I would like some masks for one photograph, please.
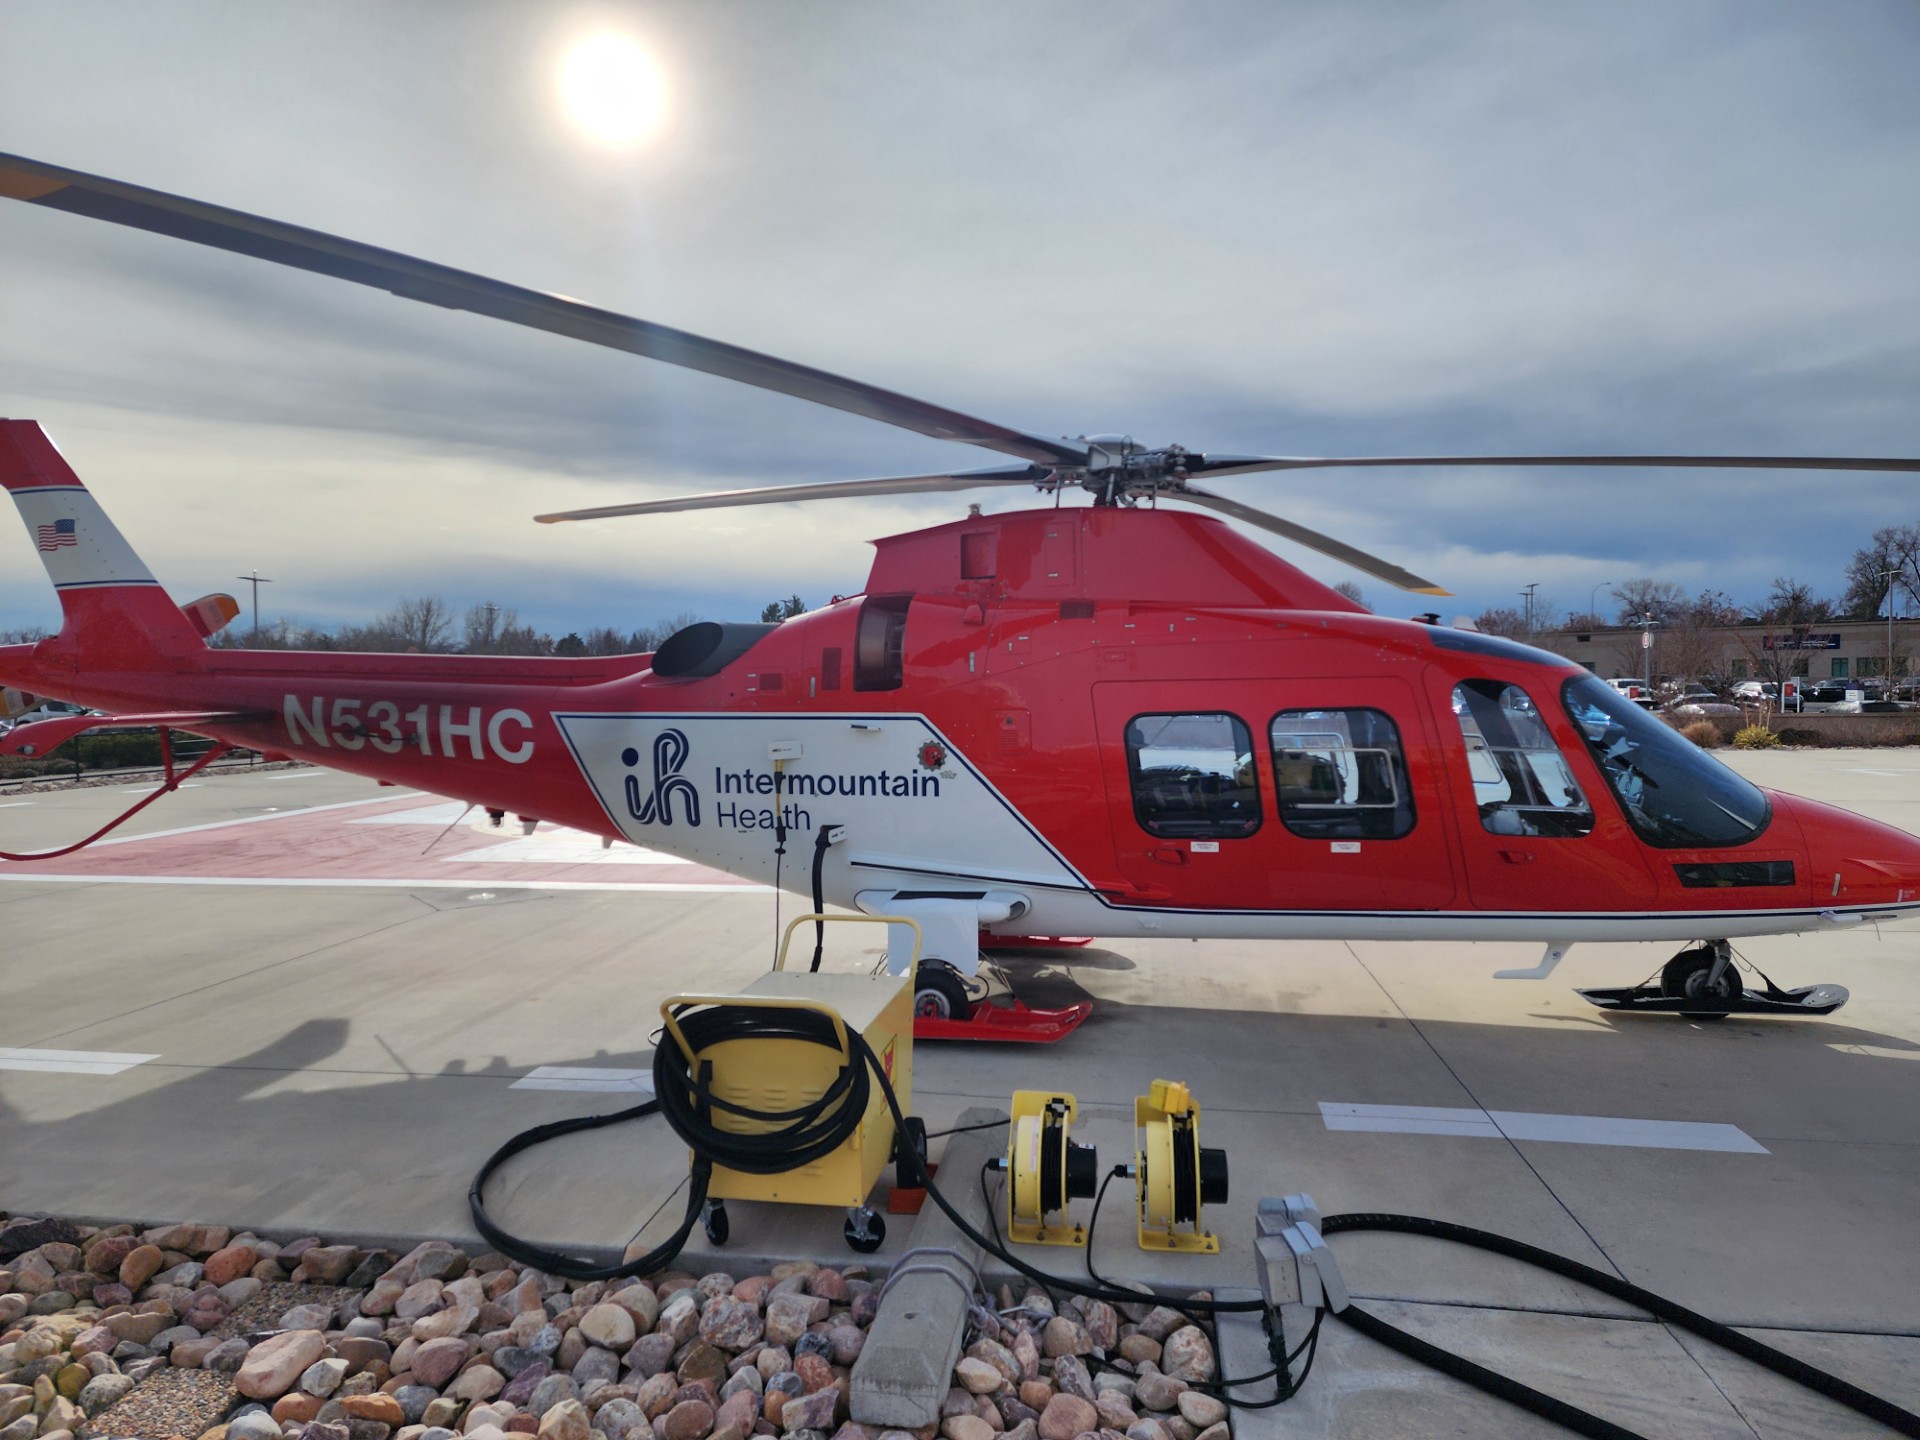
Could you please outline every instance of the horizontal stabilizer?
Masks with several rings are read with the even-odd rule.
[[[17,726],[0,739],[0,756],[42,757],[75,735],[97,730],[165,729],[204,733],[211,728],[224,728],[239,724],[269,722],[277,717],[272,711],[196,712],[188,711],[122,715],[80,715],[40,720]]]
[[[222,630],[239,614],[240,607],[235,597],[222,593],[215,593],[180,606],[185,616],[203,638],[208,638]]]

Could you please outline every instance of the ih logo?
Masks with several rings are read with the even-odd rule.
[[[676,795],[683,804],[686,823],[693,828],[700,825],[698,793],[692,782],[680,773],[690,755],[690,745],[684,734],[676,729],[667,729],[655,737],[652,747],[653,778],[650,792],[643,794],[637,775],[630,773],[625,778],[625,792],[628,809],[635,820],[641,824],[669,826],[673,824],[673,806]],[[622,753],[622,762],[631,769],[639,764],[639,752],[629,746]]]

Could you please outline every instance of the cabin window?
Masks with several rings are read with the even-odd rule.
[[[904,636],[911,596],[870,596],[864,601],[857,621],[854,664],[854,690],[859,691],[881,691],[897,689],[903,684]]]
[[[1770,823],[1771,807],[1763,792],[1650,713],[1622,697],[1610,686],[1589,676],[1575,676],[1563,687],[1563,700],[1606,783],[1613,791],[1635,832],[1648,844],[1663,848],[1706,848],[1741,845],[1757,837]]]
[[[1236,838],[1253,834],[1262,820],[1250,729],[1242,719],[1228,713],[1186,713],[1138,715],[1126,727],[1125,737],[1135,813],[1141,827],[1150,834],[1170,838]]]
[[[1397,729],[1389,716],[1375,709],[1284,710],[1271,721],[1270,735],[1280,818],[1290,832],[1311,839],[1398,838],[1412,830],[1415,818],[1409,778]]]
[[[1591,833],[1594,821],[1592,810],[1529,695],[1518,686],[1498,680],[1468,680],[1453,689],[1452,708],[1464,735],[1475,801],[1484,827],[1490,834],[1571,838]]]

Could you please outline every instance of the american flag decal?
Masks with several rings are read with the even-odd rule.
[[[50,552],[58,549],[77,545],[76,522],[69,518],[38,526],[37,531],[38,549],[43,552]]]

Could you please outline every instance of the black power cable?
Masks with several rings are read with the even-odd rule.
[[[656,1046],[654,1072],[657,1099],[614,1114],[554,1122],[515,1135],[488,1158],[469,1189],[469,1204],[478,1230],[500,1252],[566,1278],[590,1280],[640,1275],[667,1264],[683,1246],[705,1202],[713,1163],[748,1173],[778,1174],[812,1162],[847,1142],[867,1113],[875,1079],[899,1136],[908,1133],[908,1120],[876,1054],[858,1030],[843,1029],[824,1011],[767,1009],[746,1003],[683,1008],[675,1017],[694,1057],[728,1040],[783,1037],[840,1050],[843,1033],[848,1058],[820,1098],[787,1111],[761,1111],[725,1100],[711,1092],[711,1064],[690,1062],[677,1043]],[[620,1266],[599,1267],[515,1238],[487,1219],[480,1194],[486,1180],[503,1161],[546,1140],[658,1112],[695,1151],[686,1215],[674,1235],[647,1254]],[[1916,1440],[1920,1440],[1920,1416],[1630,1282],[1526,1243],[1448,1222],[1390,1214],[1356,1213],[1329,1217],[1320,1228],[1326,1235],[1365,1230],[1390,1231],[1446,1239],[1508,1256],[1589,1285],[1725,1347]],[[1630,1431],[1420,1340],[1351,1304],[1339,1317],[1372,1338],[1473,1385],[1598,1440],[1642,1440]],[[983,1235],[940,1193],[918,1146],[902,1145],[895,1161],[902,1183],[921,1185],[959,1231],[1014,1270],[1048,1288],[1114,1304],[1138,1304],[1140,1293],[1049,1274],[1013,1255],[997,1236]],[[1204,1313],[1264,1313],[1278,1392],[1272,1399],[1239,1408],[1265,1408],[1292,1395],[1307,1378],[1291,1379],[1290,1362],[1305,1351],[1309,1372],[1317,1351],[1320,1315],[1302,1346],[1286,1355],[1265,1301],[1189,1300],[1183,1308]],[[710,1118],[716,1110],[734,1116],[752,1129],[728,1130]]]
[[[865,1115],[875,1080],[899,1135],[908,1132],[908,1120],[878,1057],[858,1029],[843,1029],[824,1011],[761,1007],[748,1002],[684,1008],[674,1017],[695,1056],[726,1040],[785,1037],[840,1050],[843,1032],[849,1059],[819,1099],[787,1111],[760,1111],[713,1095],[704,1076],[694,1071],[677,1043],[659,1043],[654,1056],[655,1100],[614,1115],[556,1122],[516,1135],[491,1156],[469,1188],[469,1205],[479,1231],[501,1253],[569,1278],[614,1278],[660,1268],[684,1245],[705,1199],[706,1177],[697,1175],[683,1225],[667,1243],[636,1262],[587,1275],[587,1263],[513,1237],[486,1218],[481,1191],[487,1177],[508,1158],[544,1140],[660,1111],[705,1167],[717,1164],[748,1173],[779,1174],[819,1159],[850,1139]],[[902,1183],[920,1186],[964,1235],[1020,1274],[1048,1288],[1120,1305],[1140,1302],[1139,1292],[1089,1284],[1041,1270],[1012,1253],[998,1238],[982,1234],[942,1195],[918,1149],[903,1146],[895,1165]],[[1265,1301],[1191,1301],[1183,1308],[1202,1313],[1249,1313],[1265,1311]],[[736,1117],[750,1129],[726,1130],[707,1116],[716,1109]]]
[[[1497,1253],[1572,1279],[1647,1311],[1663,1321],[1684,1328],[1907,1436],[1920,1437],[1919,1415],[1658,1294],[1564,1256],[1513,1239],[1449,1222],[1395,1214],[1354,1213],[1327,1217],[1320,1229],[1326,1235],[1362,1231],[1386,1231],[1443,1239]],[[1633,1432],[1433,1346],[1350,1304],[1337,1317],[1369,1336],[1431,1366],[1586,1435],[1606,1440],[1642,1440]]]
[[[481,1191],[499,1165],[528,1149],[552,1139],[646,1117],[661,1110],[658,1100],[651,1100],[611,1114],[578,1117],[537,1126],[515,1135],[493,1152],[476,1173],[468,1193],[470,1214],[480,1235],[500,1253],[554,1275],[582,1281],[634,1278],[664,1267],[682,1250],[706,1201],[712,1163],[697,1155],[691,1167],[688,1205],[681,1223],[669,1238],[645,1254],[621,1265],[604,1266],[524,1240],[499,1227],[486,1213]]]

